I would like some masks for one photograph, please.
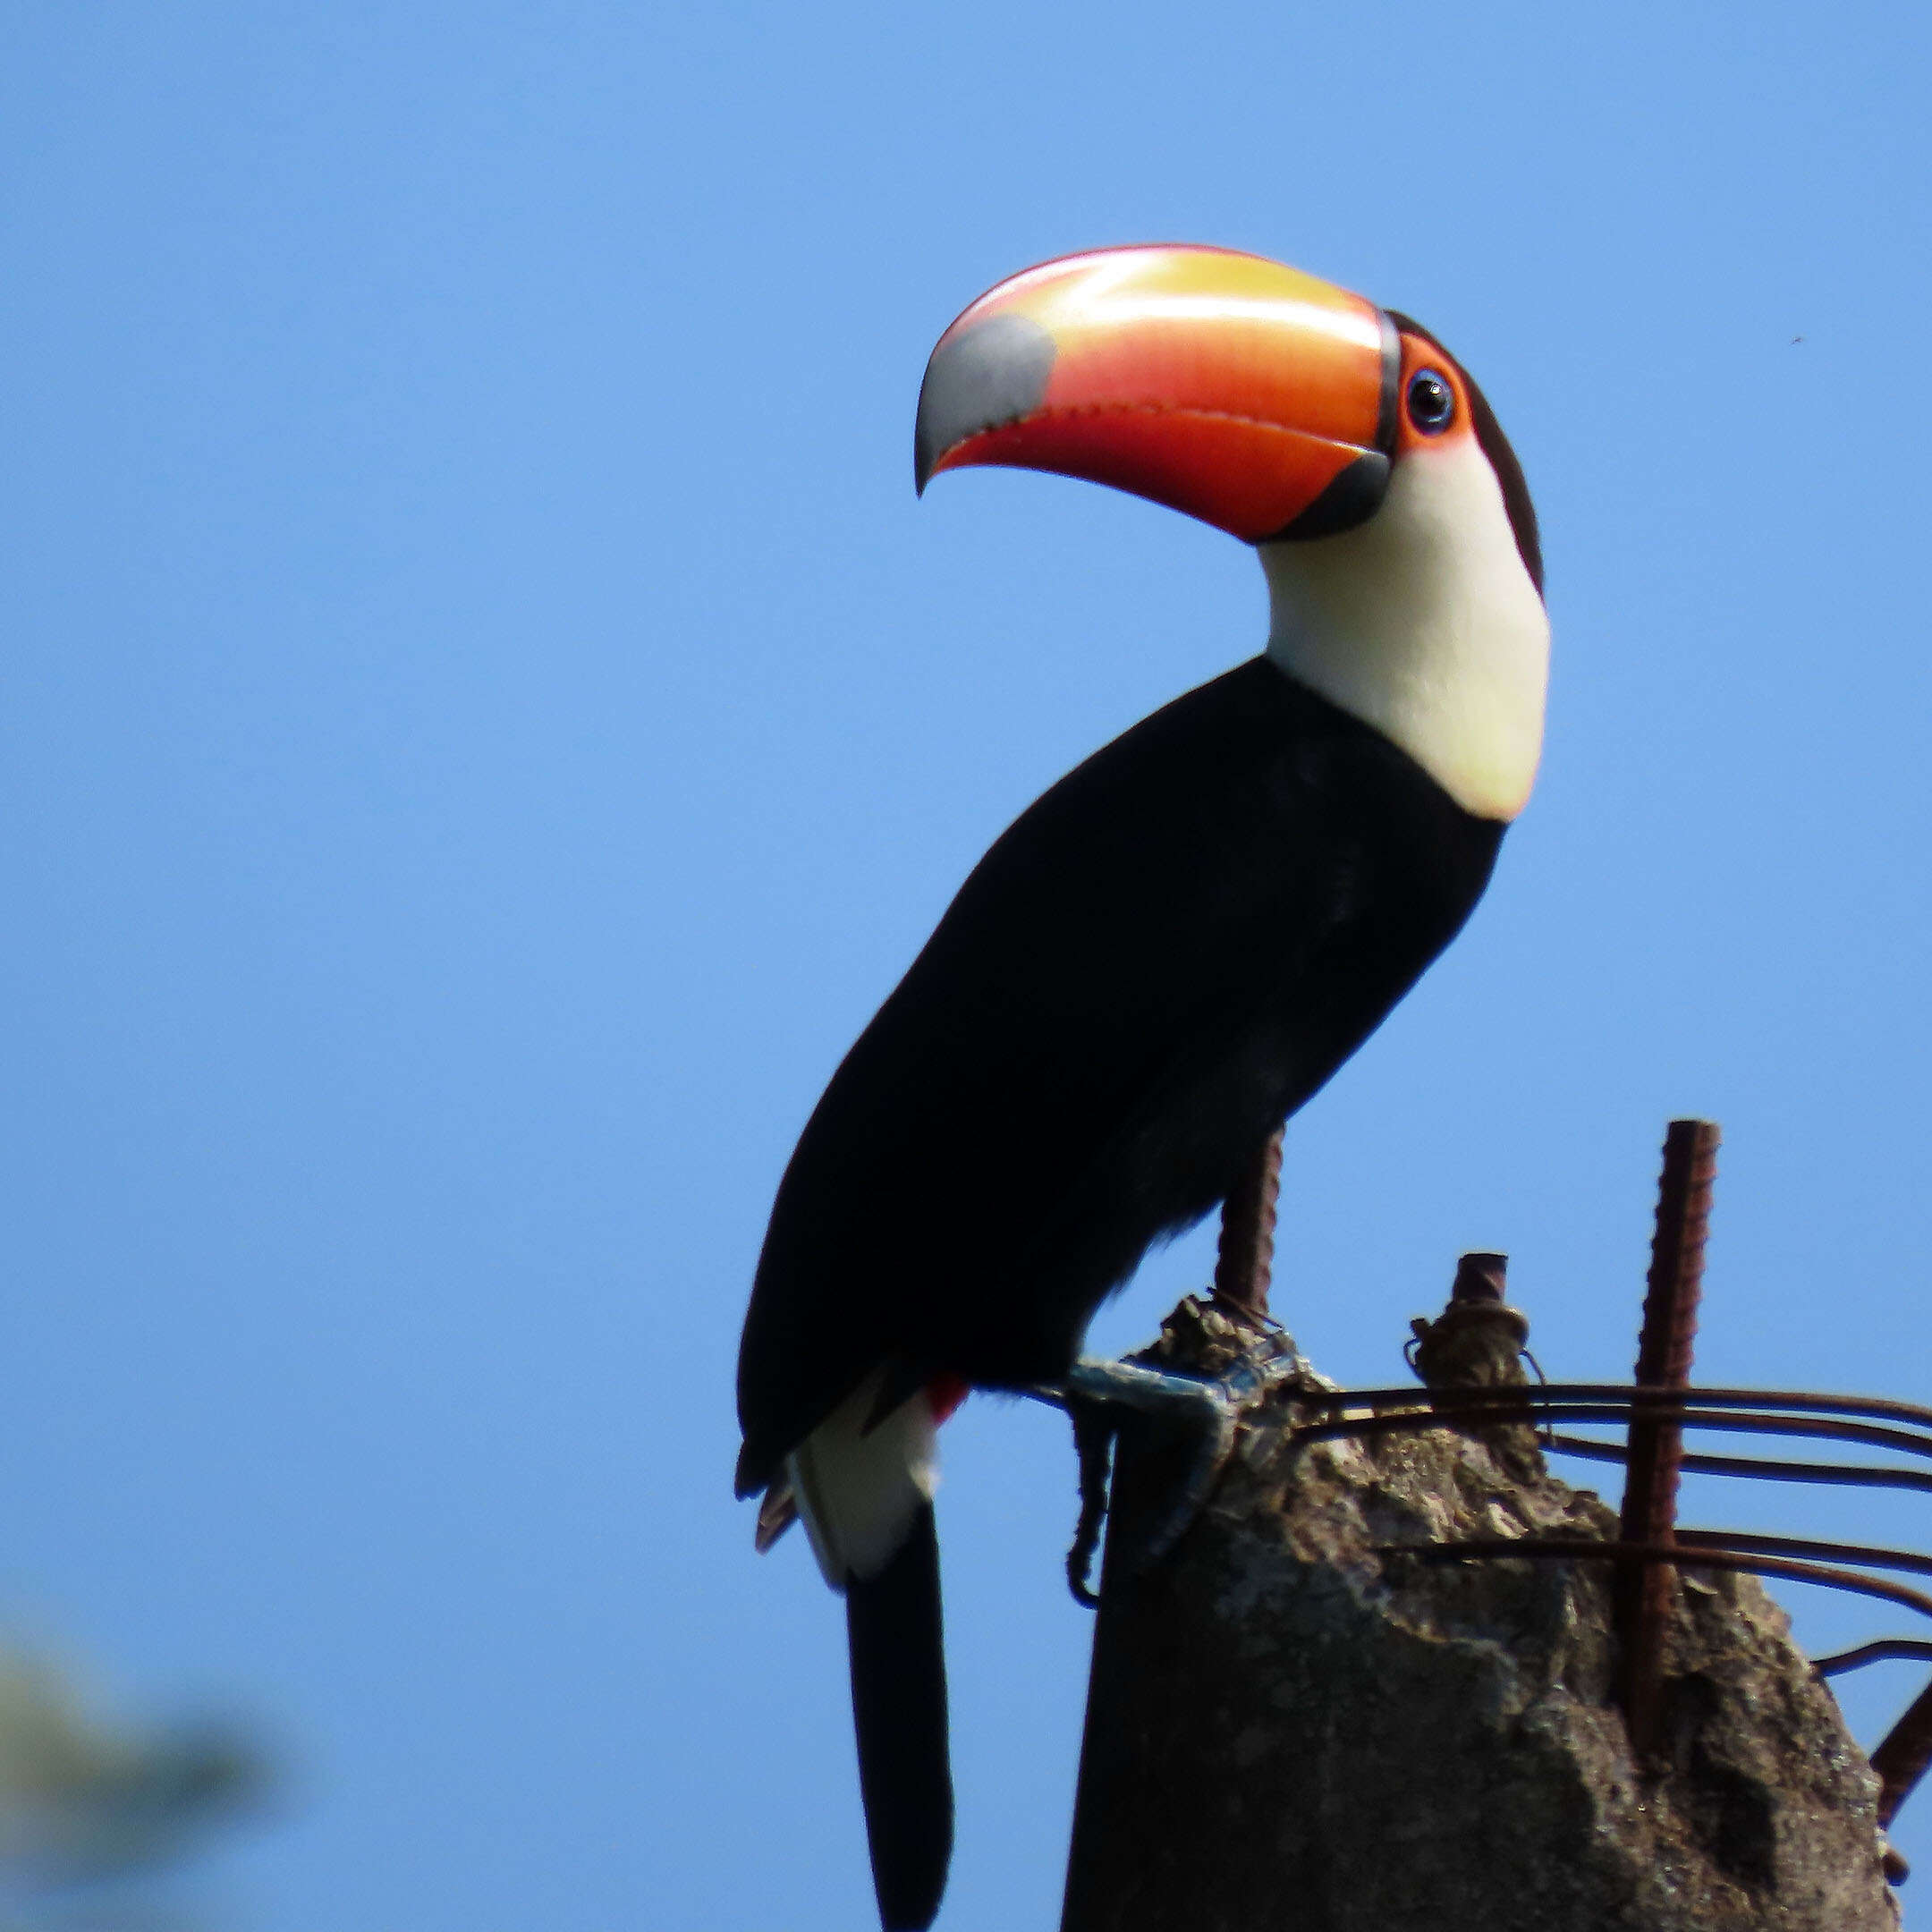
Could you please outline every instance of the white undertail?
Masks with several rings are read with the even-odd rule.
[[[826,1581],[837,1592],[877,1574],[901,1546],[919,1510],[932,1501],[938,1486],[936,1428],[928,1396],[922,1390],[867,1432],[883,1384],[884,1369],[876,1372],[787,1458],[787,1470],[802,1521]]]

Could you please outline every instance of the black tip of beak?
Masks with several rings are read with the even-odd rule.
[[[1055,355],[1055,340],[1042,326],[1018,315],[994,315],[944,342],[929,360],[922,385],[915,427],[915,486],[920,496],[942,457],[969,436],[1021,419],[1038,410],[1045,396]]]

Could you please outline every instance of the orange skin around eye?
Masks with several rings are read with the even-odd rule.
[[[1473,434],[1473,419],[1466,382],[1453,361],[1436,344],[1404,330],[1401,336],[1402,355],[1396,460],[1418,449],[1440,448]],[[1425,369],[1436,372],[1449,385],[1455,397],[1455,411],[1448,426],[1437,434],[1428,434],[1417,428],[1408,410],[1408,387],[1414,376]]]

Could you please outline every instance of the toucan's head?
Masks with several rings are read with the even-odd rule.
[[[1411,319],[1294,269],[1255,256],[1198,246],[1157,245],[1101,250],[1052,261],[1007,279],[965,309],[935,346],[921,390],[915,437],[915,482],[965,465],[1016,465],[1107,482],[1194,516],[1258,547],[1272,589],[1270,657],[1415,757],[1468,810],[1512,819],[1527,800],[1539,753],[1548,642],[1537,521],[1520,465],[1479,389],[1436,340]]]

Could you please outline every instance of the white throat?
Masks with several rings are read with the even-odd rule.
[[[1496,479],[1472,435],[1436,445],[1409,449],[1395,464],[1384,503],[1362,526],[1331,538],[1259,546],[1271,592],[1270,659],[1408,752],[1466,811],[1505,823],[1520,814],[1530,793],[1541,750],[1550,634],[1545,607],[1520,556]]]

